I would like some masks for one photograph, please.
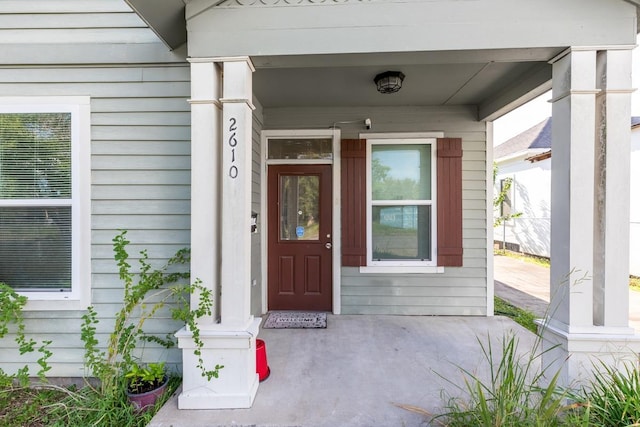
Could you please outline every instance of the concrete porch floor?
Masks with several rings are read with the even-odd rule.
[[[268,426],[341,426],[429,426],[424,417],[397,407],[394,403],[417,406],[436,414],[443,405],[442,389],[459,396],[459,391],[443,378],[462,384],[463,377],[459,366],[471,371],[486,372],[477,338],[485,342],[490,334],[495,352],[500,353],[500,342],[505,331],[512,330],[519,336],[521,350],[530,349],[536,337],[509,319],[502,317],[450,317],[329,315],[327,329],[261,329],[259,337],[265,341],[271,374],[260,386],[252,408],[231,410],[178,410],[176,395],[158,412],[149,425],[153,427]]]

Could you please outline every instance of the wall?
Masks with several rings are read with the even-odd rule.
[[[443,131],[446,137],[460,137],[463,141],[463,226],[464,268],[447,267],[443,274],[412,274],[404,275],[382,274],[361,274],[357,268],[342,267],[342,313],[347,314],[462,315],[486,315],[487,300],[486,181],[486,125],[475,120],[475,107],[415,107],[265,108],[265,129],[299,129],[304,128],[325,129],[340,121],[358,121],[351,124],[340,124],[342,138],[356,138],[359,132],[364,132],[363,119],[370,117],[374,126],[369,132],[402,132]]]
[[[262,106],[258,103],[260,102],[254,98],[253,102],[256,107],[253,113],[252,158],[253,165],[252,172],[252,211],[259,214],[261,211],[261,169],[262,165],[261,154],[261,133],[263,126]],[[262,314],[262,259],[261,236],[266,229],[266,225],[259,215],[257,232],[251,235],[251,267],[252,277],[251,300],[251,314],[258,316]]]
[[[631,147],[630,196],[630,265],[630,274],[636,276],[640,276],[640,127],[632,128],[631,137]]]
[[[51,0],[44,1],[22,0],[0,3],[0,94],[7,96],[85,95],[91,97],[91,185],[92,202],[91,237],[92,303],[99,314],[98,339],[105,341],[113,323],[114,314],[121,306],[123,293],[112,251],[112,239],[121,229],[129,230],[131,264],[135,265],[139,250],[147,249],[153,265],[159,266],[178,249],[190,245],[190,148],[189,65],[176,53],[169,53],[138,17],[120,0],[65,1]],[[37,339],[52,339],[51,376],[83,376],[83,346],[80,339],[81,311],[26,312],[26,331]],[[13,372],[24,364],[11,340],[1,341],[0,367]],[[145,355],[150,361],[165,357],[172,366],[179,367],[180,352],[149,348]],[[150,331],[166,333],[179,327],[165,313],[163,319],[149,324]]]
[[[511,176],[513,180],[511,191],[512,213],[521,213],[520,217],[514,218],[499,226],[494,228],[494,241],[518,244],[521,252],[550,258],[550,216],[551,158],[532,163],[521,157],[498,163],[498,173],[494,187],[496,194],[501,180]]]

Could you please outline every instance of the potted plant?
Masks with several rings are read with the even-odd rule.
[[[145,365],[133,364],[128,372],[124,375],[127,382],[127,397],[134,407],[138,410],[143,411],[150,407],[154,406],[157,399],[163,394],[167,387],[168,381],[168,377],[165,370],[165,362],[151,363]]]

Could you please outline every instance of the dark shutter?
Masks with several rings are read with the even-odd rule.
[[[437,211],[438,215],[437,238],[437,266],[462,266],[462,257],[463,253],[462,242],[462,140],[458,138],[438,138],[437,143]]]
[[[366,139],[342,139],[341,144],[341,193],[342,199],[341,204],[342,214],[342,266],[366,266]]]

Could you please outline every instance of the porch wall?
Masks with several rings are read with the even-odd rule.
[[[254,99],[253,102],[256,107],[253,113],[252,140],[252,185],[251,208],[253,212],[260,213],[261,209],[261,132],[263,128],[263,116],[262,107],[258,100]],[[252,234],[251,239],[251,274],[252,278],[251,297],[251,314],[258,316],[262,314],[262,263],[261,234],[266,228],[266,224],[263,224],[263,220],[259,215],[257,232]]]
[[[341,130],[341,138],[357,138],[360,132],[406,132],[443,131],[445,137],[458,137],[463,139],[463,242],[464,251],[463,267],[446,267],[444,273],[395,275],[391,274],[360,274],[358,268],[342,267],[342,313],[347,314],[462,315],[485,315],[487,308],[487,282],[486,177],[486,124],[476,121],[476,109],[472,107],[354,107],[350,108],[265,108],[265,129],[327,128],[340,121],[358,121],[350,124],[336,124]],[[370,117],[373,125],[371,131],[365,131],[361,121]]]
[[[0,5],[0,21],[11,24],[0,29],[0,93],[4,96],[61,96],[82,95],[91,97],[91,273],[91,301],[99,315],[98,338],[104,344],[113,325],[114,313],[121,307],[123,292],[112,250],[112,240],[120,228],[129,230],[131,264],[136,266],[139,250],[148,249],[151,263],[159,266],[178,249],[190,245],[190,109],[188,102],[190,92],[189,67],[183,57],[180,63],[176,53],[167,54],[167,49],[122,0],[102,0],[82,2],[21,0]],[[27,334],[37,340],[52,340],[49,376],[83,376],[83,344],[80,339],[81,317],[86,311],[30,311],[25,313]],[[31,372],[37,372],[36,355],[19,356],[13,336],[0,341],[0,368],[13,373],[28,360],[32,362]],[[145,360],[167,359],[172,367],[180,368],[181,352],[146,347]],[[165,316],[161,321],[148,323],[148,331],[165,334],[181,326]],[[169,56],[177,63],[167,63]]]

